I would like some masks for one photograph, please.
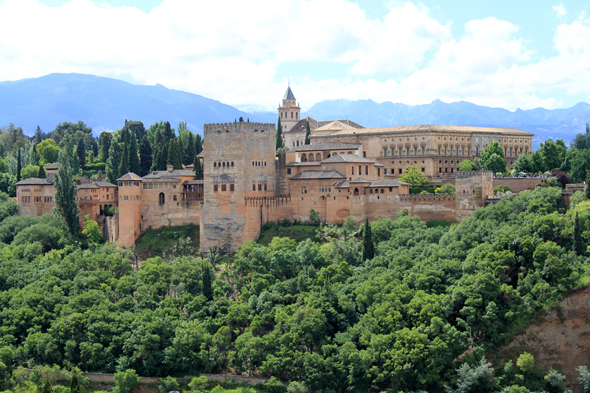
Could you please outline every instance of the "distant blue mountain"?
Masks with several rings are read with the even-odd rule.
[[[181,121],[186,121],[189,129],[202,134],[203,124],[233,121],[241,116],[252,121],[268,121],[269,115],[250,115],[226,104],[198,95],[170,89],[158,84],[154,86],[136,85],[114,79],[82,74],[51,74],[41,77],[0,83],[0,126],[12,123],[23,128],[25,134],[32,135],[38,124],[45,133],[53,130],[57,124],[65,121],[76,122],[80,119],[93,129],[95,135],[105,130],[116,130],[124,125],[125,120],[141,120],[146,127],[161,120],[170,122],[173,128]],[[272,123],[276,120],[277,115],[272,115]]]
[[[146,127],[161,120],[169,121],[174,128],[181,121],[186,121],[190,130],[202,133],[203,124],[233,121],[241,116],[252,121],[277,122],[277,112],[258,112],[262,106],[254,104],[240,106],[245,111],[199,95],[170,89],[158,84],[154,86],[135,85],[115,79],[79,74],[52,74],[42,77],[0,83],[0,126],[12,123],[23,128],[25,134],[32,135],[38,125],[46,132],[53,130],[57,124],[65,121],[76,122],[81,119],[97,134],[104,130],[114,130],[122,127],[125,120],[141,120]],[[377,103],[371,100],[352,100],[338,99],[319,102],[302,115],[312,117],[318,120],[350,119],[366,127],[433,124],[446,125],[512,127],[535,133],[534,146],[549,138],[560,138],[569,143],[577,133],[584,132],[586,122],[590,122],[590,104],[579,103],[570,108],[550,110],[541,108],[511,111],[505,109],[480,106],[464,101],[449,103],[436,100],[429,104],[414,106],[391,102]]]
[[[446,125],[509,127],[521,129],[535,134],[535,145],[550,138],[557,139],[563,139],[568,143],[578,133],[585,131],[585,124],[590,121],[590,105],[582,102],[570,108],[550,110],[539,108],[528,110],[517,109],[513,112],[500,108],[493,108],[477,105],[463,101],[451,103],[445,103],[437,99],[429,104],[412,106],[399,103],[385,102],[380,104],[370,100],[359,100],[355,101],[341,99],[337,100],[327,100],[317,103],[304,114],[317,119],[349,119],[367,127],[375,127],[431,124]]]

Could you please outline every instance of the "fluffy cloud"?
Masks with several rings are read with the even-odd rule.
[[[562,3],[560,3],[560,4],[556,6],[552,6],[553,9],[559,18],[565,15],[566,14],[566,10]]]
[[[554,107],[561,104],[552,92],[557,89],[573,94],[586,94],[590,79],[590,25],[583,16],[569,24],[563,23],[556,27],[554,38],[555,55],[535,62],[516,25],[493,18],[472,21],[451,31],[452,23],[435,19],[428,9],[410,2],[394,2],[381,18],[370,19],[361,7],[345,0],[260,0],[255,3],[239,1],[197,2],[188,0],[166,0],[147,14],[134,8],[99,6],[89,0],[73,0],[60,7],[47,7],[34,0],[4,0],[0,5],[0,80],[12,80],[43,75],[53,72],[78,72],[118,78],[142,84],[160,83],[168,87],[192,92],[233,104],[252,103],[274,106],[281,97],[289,71],[297,98],[307,107],[318,101],[331,98],[372,99],[376,101],[396,101],[411,104],[426,103],[438,98],[444,101],[468,100],[480,104],[510,108],[539,106]],[[556,14],[563,16],[566,8],[561,5],[554,7]],[[456,36],[462,26],[465,33]]]

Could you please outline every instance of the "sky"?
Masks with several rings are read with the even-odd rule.
[[[277,108],[289,82],[303,110],[324,99],[371,99],[377,102],[391,101],[412,105],[429,103],[437,99],[447,102],[464,101],[512,110],[542,107],[549,109],[570,107],[581,101],[590,102],[590,1],[510,0],[478,1],[316,0],[194,1],[188,0],[0,0],[0,81],[37,77],[56,72],[89,74],[120,79],[131,83],[151,85],[159,83],[169,88],[191,92],[232,105],[257,104],[269,109]]]

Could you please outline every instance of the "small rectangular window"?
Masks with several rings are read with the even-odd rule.
[[[227,186],[226,184],[222,184],[221,187],[221,191],[224,192],[222,191],[227,191]]]
[[[230,184],[230,191],[232,191],[233,193],[234,189],[234,184]]]
[[[291,174],[291,168],[287,168],[287,174]]]

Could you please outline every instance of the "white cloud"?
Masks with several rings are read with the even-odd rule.
[[[78,72],[125,79],[148,84],[160,83],[170,88],[193,92],[232,104],[255,103],[275,106],[284,92],[287,75],[277,75],[278,69],[292,69],[299,64],[321,64],[336,67],[340,73],[319,78],[312,70],[290,76],[296,96],[305,108],[322,99],[337,98],[368,99],[416,104],[427,103],[438,98],[444,101],[466,100],[480,104],[510,108],[553,107],[561,104],[551,93],[555,88],[573,94],[587,94],[590,83],[590,26],[584,15],[570,24],[561,23],[555,30],[554,43],[557,54],[535,62],[516,25],[493,18],[470,21],[464,25],[465,33],[459,37],[451,35],[451,22],[436,20],[427,8],[408,2],[392,2],[387,13],[381,19],[370,19],[359,6],[344,0],[261,0],[254,3],[241,1],[198,2],[189,0],[167,0],[147,14],[134,8],[99,6],[89,0],[74,0],[58,8],[47,7],[34,0],[4,0],[0,5],[0,80],[12,80],[43,75],[54,72]]]
[[[565,16],[566,12],[567,12],[563,4],[561,2],[560,4],[556,6],[552,6],[553,9],[559,18],[560,17]]]

